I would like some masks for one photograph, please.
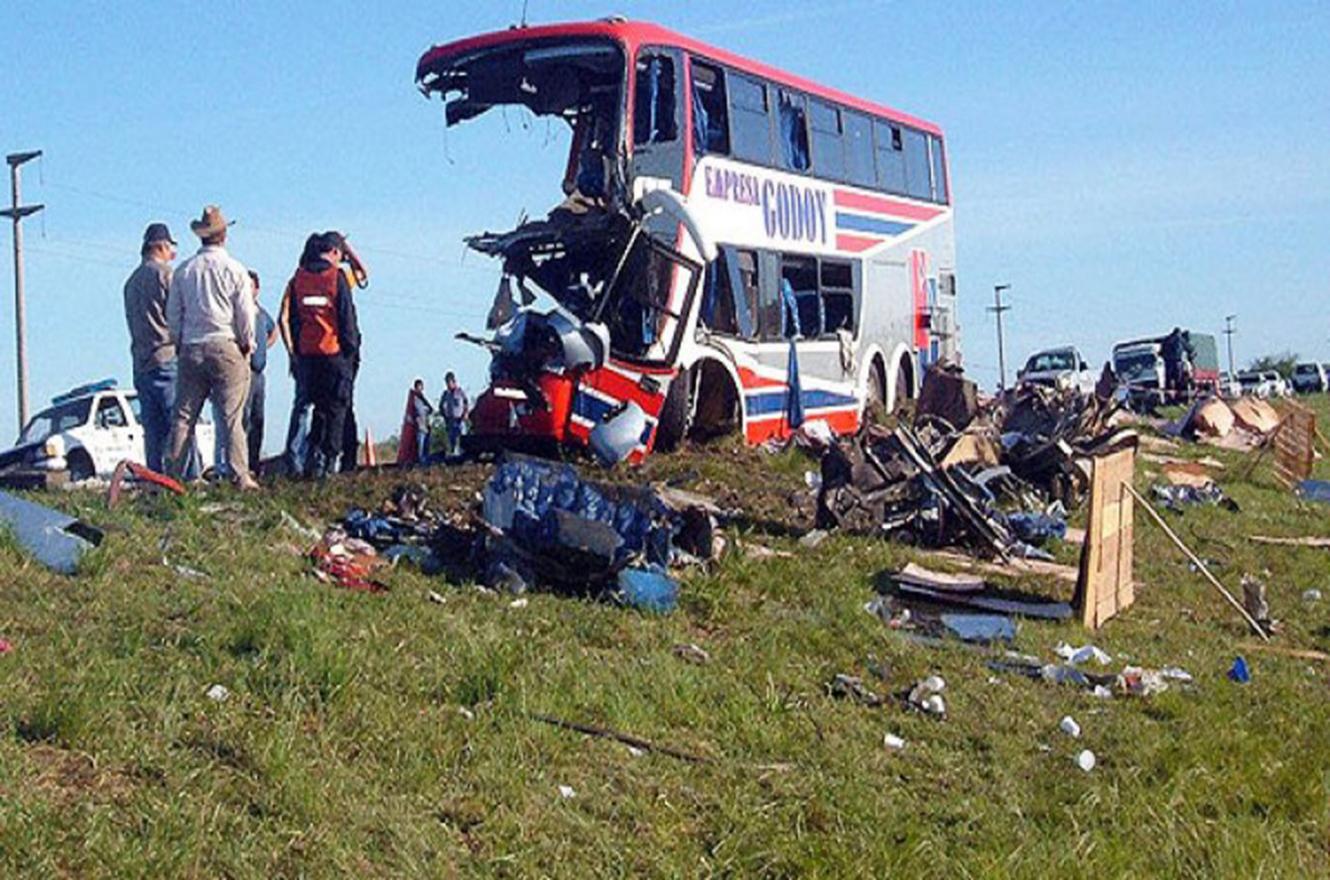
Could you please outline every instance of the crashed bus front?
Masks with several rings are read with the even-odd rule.
[[[461,336],[491,351],[491,385],[476,402],[467,446],[474,450],[592,443],[592,431],[601,428],[594,445],[607,459],[640,458],[657,440],[657,429],[677,360],[683,322],[698,288],[702,265],[676,248],[678,229],[701,235],[668,180],[657,183],[657,191],[632,194],[624,147],[626,60],[632,54],[608,25],[514,29],[430,49],[418,64],[417,81],[423,93],[442,95],[448,126],[502,106],[522,106],[535,114],[563,119],[572,135],[562,186],[564,200],[543,217],[506,232],[478,234],[467,239],[469,247],[502,261],[502,279],[487,321],[490,337]],[[699,238],[692,245],[694,253],[714,255],[714,250]]]

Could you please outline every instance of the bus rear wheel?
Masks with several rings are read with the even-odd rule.
[[[881,361],[875,358],[869,372],[863,414],[863,422],[868,423],[880,422],[886,414],[886,381]]]
[[[891,411],[893,415],[901,413],[906,406],[907,402],[913,398],[913,384],[910,366],[908,360],[902,359],[897,371],[895,381],[895,391]]]

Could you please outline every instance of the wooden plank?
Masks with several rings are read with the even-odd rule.
[[[1274,449],[1275,477],[1288,489],[1302,481],[1310,478],[1315,455],[1314,446],[1317,434],[1315,413],[1300,404],[1289,402],[1284,407],[1279,428],[1273,437]]]
[[[1093,463],[1086,541],[1083,548],[1077,587],[1077,604],[1083,626],[1095,629],[1134,602],[1133,566],[1134,500],[1122,487],[1130,484],[1134,474],[1135,448],[1127,448],[1094,458]]]

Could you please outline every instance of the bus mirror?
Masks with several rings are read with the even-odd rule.
[[[684,227],[704,261],[709,263],[716,258],[718,251],[715,242],[703,229],[697,217],[691,212],[681,196],[672,189],[660,188],[644,193],[639,203],[646,214],[662,214],[676,221]]]

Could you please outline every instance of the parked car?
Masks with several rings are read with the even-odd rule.
[[[43,470],[68,470],[71,479],[80,480],[95,476],[109,476],[120,461],[127,459],[140,463],[145,461],[139,405],[136,392],[118,388],[112,379],[76,388],[52,399],[51,406],[37,413],[24,428],[14,447],[0,454],[0,468],[27,467]],[[214,427],[207,418],[206,407],[194,433],[203,469],[212,466],[214,457]]]
[[[1244,393],[1242,387],[1237,379],[1230,375],[1227,371],[1223,371],[1219,375],[1217,390],[1220,396],[1224,398],[1235,398],[1240,396]]]
[[[1097,378],[1074,347],[1060,347],[1036,352],[1029,356],[1024,366],[1017,374],[1018,385],[1033,384],[1063,389],[1074,388],[1084,394],[1093,393]]]
[[[1327,376],[1325,370],[1319,363],[1313,362],[1298,363],[1294,368],[1292,376],[1292,385],[1295,392],[1300,394],[1321,393],[1327,391]]]
[[[1266,398],[1279,395],[1278,374],[1273,372],[1246,371],[1238,374],[1237,378],[1242,394],[1262,398]]]
[[[1270,392],[1268,396],[1273,397],[1284,397],[1291,396],[1294,391],[1290,382],[1275,371],[1266,371],[1262,373],[1265,378],[1269,386]]]

